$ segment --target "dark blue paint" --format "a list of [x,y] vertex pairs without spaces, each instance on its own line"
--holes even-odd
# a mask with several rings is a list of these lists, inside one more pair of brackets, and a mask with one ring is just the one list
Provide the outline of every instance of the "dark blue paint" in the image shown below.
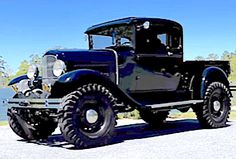
[[78,81],[79,78],[82,77],[92,75],[102,77],[104,78],[104,76],[103,76],[98,72],[94,70],[86,69],[79,69],[81,70],[77,70],[69,72],[64,74],[60,77],[59,78],[57,81],[57,82],[62,83],[68,83]]
[[109,74],[111,80],[115,82],[116,80],[115,76],[116,68],[116,57],[114,53],[114,52],[107,50],[53,50],[48,52],[44,55],[52,55],[57,56],[57,59],[59,59],[65,62],[67,70],[65,71],[69,72],[80,69],[84,69],[84,68],[101,72],[105,73],[104,72]]
[[130,75],[134,72],[134,69],[136,65],[133,63],[128,63],[125,67],[121,68],[120,68],[119,72],[120,70],[119,74],[121,79],[122,78]]
[[170,20],[157,18],[150,18],[134,17],[127,17],[129,18],[125,18],[111,21],[107,22],[92,26],[93,27],[88,28],[86,32],[84,33],[88,34],[92,33],[101,28],[108,27],[114,27],[120,25],[125,25],[145,23],[143,22],[148,21],[152,23],[160,23],[172,26],[174,25],[180,27],[182,31],[182,26],[178,23]]
[[9,86],[17,83],[21,81],[21,80],[28,79],[27,75],[24,75],[20,76],[11,80],[8,85]]

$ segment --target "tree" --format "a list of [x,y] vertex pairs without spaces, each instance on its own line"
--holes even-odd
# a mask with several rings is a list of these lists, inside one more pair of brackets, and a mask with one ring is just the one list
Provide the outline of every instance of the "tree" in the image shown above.
[[228,52],[229,51],[224,51],[222,56],[221,59],[224,60],[230,60],[231,56],[232,58],[232,53]]
[[7,85],[9,74],[7,72],[6,65],[6,61],[2,58],[4,57],[0,56],[0,87],[3,87]]
[[27,74],[28,68],[30,65],[28,61],[27,60],[23,60],[20,64],[18,71],[17,71],[15,76],[17,77],[18,76],[22,75]]
[[32,54],[31,56],[30,54],[30,59],[29,63],[32,65],[33,64],[39,67],[41,65],[41,61],[42,59],[40,55],[36,54]]
[[217,60],[219,59],[219,56],[216,54],[212,53],[210,53],[207,58],[209,60],[214,60],[212,61]]
[[229,61],[230,61],[231,73],[230,72],[229,80],[233,82],[234,83],[236,83],[236,54],[232,54],[232,55]]
[[2,56],[0,56],[0,73],[3,73],[5,69],[5,65],[6,63]]
[[196,59],[194,60],[201,61],[205,60],[206,59],[202,56],[198,56],[194,58]]

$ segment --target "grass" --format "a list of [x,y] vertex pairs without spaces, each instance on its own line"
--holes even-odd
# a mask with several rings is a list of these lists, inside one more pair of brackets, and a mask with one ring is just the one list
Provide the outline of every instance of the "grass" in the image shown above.
[[4,126],[8,124],[8,122],[6,121],[0,121],[0,126]]
[[[189,119],[196,119],[196,116],[194,112],[187,112],[185,113],[179,113],[172,115],[169,116],[169,118],[176,119],[180,118]],[[234,119],[235,121],[236,117],[236,111],[231,111],[230,115],[230,119]]]
[[125,119],[123,118],[128,119],[141,119],[140,114],[139,116],[139,111],[137,110],[133,110],[135,111],[124,113],[120,113],[116,116],[118,116],[118,119]]

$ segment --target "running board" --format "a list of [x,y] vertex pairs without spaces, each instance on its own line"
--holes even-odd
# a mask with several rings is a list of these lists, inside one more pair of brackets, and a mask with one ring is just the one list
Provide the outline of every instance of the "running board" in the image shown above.
[[152,105],[148,105],[146,106],[152,109],[172,109],[181,108],[185,108],[185,107],[197,104],[199,104],[203,103],[203,100],[189,100],[185,101],[173,102],[168,103],[156,104]]

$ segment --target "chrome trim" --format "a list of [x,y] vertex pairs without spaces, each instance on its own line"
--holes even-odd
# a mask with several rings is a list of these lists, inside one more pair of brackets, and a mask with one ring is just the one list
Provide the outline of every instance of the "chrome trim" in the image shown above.
[[51,55],[45,55],[42,60],[42,83],[43,85],[47,85],[49,87],[54,84],[54,82],[59,78],[57,77],[53,74],[53,66],[57,59],[57,56]]
[[62,99],[55,98],[53,99],[24,99],[12,98],[14,99],[10,99],[7,101],[8,105],[9,108],[13,107],[24,108],[38,108],[53,109],[57,109],[62,108]]
[[115,60],[116,64],[116,82],[115,80],[116,85],[119,85],[119,73],[118,60],[118,53],[113,49],[107,49],[109,48],[105,49],[104,50],[113,52],[115,55],[116,62]]
[[219,110],[220,112],[221,107],[221,103],[219,101],[215,101],[214,100],[213,105],[214,110],[218,112]]
[[[48,78],[55,78],[55,75],[54,77],[52,70],[53,72],[53,65],[57,59],[57,56],[51,55],[45,55],[44,57],[43,55],[42,64],[42,77],[47,79]],[[49,76],[49,72],[50,70],[50,75],[51,75],[53,76]]]
[[90,109],[86,111],[86,120],[91,124],[93,124],[97,122],[98,118],[98,112],[97,111],[93,109]]

